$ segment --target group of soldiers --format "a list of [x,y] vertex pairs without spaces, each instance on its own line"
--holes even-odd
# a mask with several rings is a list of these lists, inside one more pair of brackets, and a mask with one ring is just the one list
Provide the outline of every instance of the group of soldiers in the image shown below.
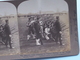
[[7,48],[9,47],[11,50],[13,48],[11,42],[11,33],[10,29],[9,22],[8,20],[5,20],[5,25],[0,24],[0,40],[3,45],[4,43]]
[[61,33],[62,35],[61,28],[59,20],[59,16],[56,16],[56,17],[55,21],[54,19],[50,20],[47,19],[47,20],[43,22],[40,17],[36,16],[37,17],[29,17],[28,20],[27,28],[28,28],[27,40],[31,40],[30,39],[32,35],[33,39],[36,39],[36,45],[43,45],[43,40],[42,42],[43,39],[50,40],[50,39],[56,42],[56,44],[64,45],[62,44],[62,40]]

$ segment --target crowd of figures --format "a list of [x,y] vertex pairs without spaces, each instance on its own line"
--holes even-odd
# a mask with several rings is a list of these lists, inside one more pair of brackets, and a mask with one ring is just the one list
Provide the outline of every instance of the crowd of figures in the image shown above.
[[56,42],[56,44],[64,45],[62,42],[62,36],[61,38],[62,31],[61,33],[61,28],[59,20],[59,15],[58,17],[57,15],[55,20],[53,16],[44,15],[46,16],[44,17],[45,16],[40,16],[36,15],[38,16],[28,16],[28,20],[27,27],[28,29],[27,40],[31,40],[29,39],[32,38],[36,40],[36,45],[43,45],[43,39],[50,40],[54,40],[52,41]]
[[[62,35],[61,37],[62,32],[61,25],[60,26],[59,16],[56,16],[55,20],[53,16],[43,15],[45,16],[33,15],[32,16],[30,15],[28,16],[27,27],[27,40],[31,40],[29,39],[31,38],[36,40],[36,45],[43,45],[43,40],[54,40],[52,41],[56,42],[56,44],[64,45],[62,42]],[[13,47],[12,48],[11,37],[11,30],[9,25],[9,21],[7,20],[5,20],[5,25],[0,24],[0,43],[5,44],[6,48],[7,47],[9,46],[11,50]]]
[[5,20],[5,25],[0,24],[0,43],[5,44],[5,45],[8,49],[9,46],[11,50],[12,49],[11,38],[11,33],[10,29],[9,22],[8,20]]

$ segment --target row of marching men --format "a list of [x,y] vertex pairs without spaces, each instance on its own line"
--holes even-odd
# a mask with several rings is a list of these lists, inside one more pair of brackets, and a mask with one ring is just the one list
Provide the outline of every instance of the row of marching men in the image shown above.
[[54,19],[52,20],[48,20],[43,23],[42,19],[41,21],[40,18],[36,17],[29,17],[27,27],[28,29],[27,40],[30,40],[32,34],[33,38],[34,39],[36,40],[36,45],[43,45],[43,40],[42,42],[43,39],[50,40],[50,39],[56,42],[56,44],[64,45],[62,42],[62,36],[61,38],[62,31],[61,33],[61,28],[59,20],[59,16],[57,16],[55,21],[54,23]]

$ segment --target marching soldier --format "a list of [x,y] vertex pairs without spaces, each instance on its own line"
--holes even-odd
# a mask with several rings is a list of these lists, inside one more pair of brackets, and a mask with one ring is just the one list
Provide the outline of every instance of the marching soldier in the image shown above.
[[43,21],[39,21],[39,22],[41,33],[42,38],[44,38],[43,26]]
[[38,19],[39,20],[38,16],[35,20],[34,25],[35,32],[36,36],[36,45],[42,45],[43,44],[41,38],[40,27]]
[[27,28],[28,26],[28,31],[27,40],[29,40],[31,36],[32,33],[33,38],[35,38],[34,35],[34,30],[33,25],[35,21],[33,19],[32,21],[30,20],[34,17],[30,18],[29,17]]
[[2,25],[0,25],[0,37],[2,40],[1,39],[2,44],[5,44],[5,38],[4,29]]

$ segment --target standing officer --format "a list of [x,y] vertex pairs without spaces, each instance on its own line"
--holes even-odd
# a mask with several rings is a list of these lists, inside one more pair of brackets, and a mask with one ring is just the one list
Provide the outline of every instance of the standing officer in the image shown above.
[[57,16],[56,19],[56,21],[54,25],[55,26],[56,36],[56,40],[55,40],[57,44],[59,40],[60,44],[60,45],[64,45],[62,43],[61,32],[62,34],[61,29],[61,28],[59,20],[59,16]]
[[11,40],[11,33],[8,20],[5,20],[5,24],[6,23],[4,27],[6,38],[6,46],[7,48],[9,43],[10,49],[12,49]]

